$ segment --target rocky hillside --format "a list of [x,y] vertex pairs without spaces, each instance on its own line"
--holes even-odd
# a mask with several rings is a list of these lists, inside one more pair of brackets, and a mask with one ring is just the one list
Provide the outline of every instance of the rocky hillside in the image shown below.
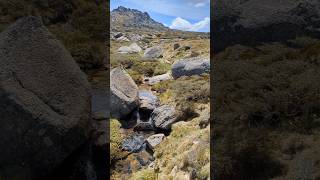
[[[209,103],[210,41],[209,33],[202,33],[175,31],[167,29],[161,30],[159,28],[149,27],[142,28],[134,26],[129,26],[130,30],[126,28],[113,30],[111,34],[111,47],[110,52],[111,74],[110,81],[111,99],[111,135],[110,143],[111,155],[111,179],[146,179],[150,180],[163,179],[208,179],[210,174],[209,157],[209,137],[210,132],[209,117],[210,108]],[[131,14],[144,14],[135,10],[129,10]],[[139,23],[146,23],[142,18]],[[121,7],[120,9],[128,9]]]
[[158,31],[165,30],[169,29],[162,24],[152,19],[147,12],[142,12],[134,9],[126,8],[122,6],[121,6],[116,9],[113,10],[110,15],[111,17],[111,28],[114,29],[128,29],[137,28],[147,30],[156,30]]

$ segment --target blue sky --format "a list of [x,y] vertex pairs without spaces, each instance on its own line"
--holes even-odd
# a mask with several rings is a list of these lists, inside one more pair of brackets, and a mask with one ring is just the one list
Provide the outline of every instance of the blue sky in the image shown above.
[[119,6],[123,6],[128,8],[135,9],[145,12],[148,12],[151,17],[155,20],[173,29],[177,29],[189,31],[206,32],[210,32],[210,0],[111,0],[111,11]]

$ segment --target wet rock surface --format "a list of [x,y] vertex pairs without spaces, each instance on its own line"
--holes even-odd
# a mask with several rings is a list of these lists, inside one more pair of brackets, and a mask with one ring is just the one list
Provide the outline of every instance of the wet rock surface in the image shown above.
[[139,135],[134,135],[130,137],[129,137],[123,141],[122,145],[122,149],[126,151],[133,152],[138,152],[144,148],[145,144],[145,140],[143,136]]

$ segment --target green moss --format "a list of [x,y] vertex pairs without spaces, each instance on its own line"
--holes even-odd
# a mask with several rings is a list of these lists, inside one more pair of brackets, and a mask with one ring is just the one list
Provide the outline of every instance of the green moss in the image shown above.
[[114,119],[111,119],[110,122],[110,132],[111,130],[110,137],[110,163],[113,159],[114,160],[121,158],[123,155],[123,153],[121,149],[121,144],[123,140],[124,136],[120,131],[121,124],[120,124],[118,120]]
[[167,73],[171,68],[171,65],[166,63],[159,63],[155,68],[154,70],[154,74],[152,75],[159,75]]

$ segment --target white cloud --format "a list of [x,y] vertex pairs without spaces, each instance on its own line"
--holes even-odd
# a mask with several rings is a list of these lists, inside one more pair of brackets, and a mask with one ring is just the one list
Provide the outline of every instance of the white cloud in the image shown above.
[[205,3],[199,3],[195,4],[195,7],[202,7],[206,5]]
[[187,31],[209,31],[210,27],[210,19],[211,18],[207,17],[202,20],[198,22],[193,24],[186,20],[180,17],[177,17],[177,18],[173,20],[171,25],[170,27],[171,29],[175,29]]

